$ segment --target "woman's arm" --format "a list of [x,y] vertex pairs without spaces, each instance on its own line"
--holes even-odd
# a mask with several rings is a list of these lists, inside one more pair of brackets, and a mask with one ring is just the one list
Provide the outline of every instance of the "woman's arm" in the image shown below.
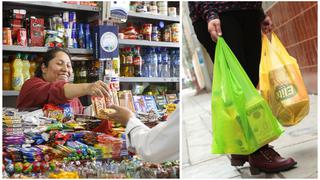
[[84,96],[85,95],[89,95],[102,97],[104,96],[109,97],[111,96],[111,92],[110,89],[107,84],[101,81],[98,81],[94,83],[82,83],[78,84],[66,83],[64,86],[64,93],[66,98],[71,99],[78,97]]

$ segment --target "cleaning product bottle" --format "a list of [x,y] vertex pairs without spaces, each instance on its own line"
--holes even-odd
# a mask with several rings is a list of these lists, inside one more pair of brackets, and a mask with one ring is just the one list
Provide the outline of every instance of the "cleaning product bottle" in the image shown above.
[[23,78],[22,68],[23,66],[21,58],[20,60],[21,55],[19,52],[16,56],[15,60],[13,62],[12,67],[13,71],[12,82],[12,88],[15,90],[20,91],[21,88],[23,84],[24,76]]

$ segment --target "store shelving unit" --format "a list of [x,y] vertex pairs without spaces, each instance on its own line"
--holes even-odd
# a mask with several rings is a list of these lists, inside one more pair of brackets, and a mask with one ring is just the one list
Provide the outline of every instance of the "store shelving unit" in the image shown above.
[[120,39],[119,42],[120,45],[135,46],[137,45],[142,46],[160,47],[168,47],[179,48],[179,43],[169,42],[152,41],[142,40],[136,40],[124,39]]
[[[27,47],[12,45],[13,46],[4,45],[3,48],[4,51],[24,52],[32,52],[43,53],[47,52],[48,48],[49,47]],[[71,54],[91,54],[94,52],[91,50],[87,49],[69,48],[68,49]]]
[[179,78],[177,77],[163,78],[159,77],[161,78],[156,78],[140,77],[120,77],[119,80],[121,82],[150,82],[159,83],[164,82],[162,83],[171,82],[179,82]]
[[9,5],[24,6],[22,7],[26,8],[30,6],[42,8],[43,7],[47,7],[61,9],[72,10],[85,11],[96,12],[100,12],[100,8],[91,6],[79,5],[63,3],[46,1],[34,1],[36,2],[29,1],[11,2],[7,1],[9,2],[5,2]]
[[3,96],[18,96],[19,95],[19,91],[9,90],[4,90],[3,92]]
[[128,14],[129,18],[141,18],[146,19],[159,20],[175,22],[179,22],[180,21],[180,17],[178,16],[174,17],[161,15],[155,15],[148,13],[143,13],[129,12]]
[[[101,10],[100,7],[87,6],[83,5],[69,4],[60,2],[40,1],[33,1],[35,2],[29,1],[7,1],[3,3],[4,10],[13,9],[17,8],[18,9],[25,9],[29,12],[39,15],[44,15],[45,18],[56,13],[64,11],[74,11],[78,12],[79,18],[85,17],[86,18],[91,19],[95,17],[94,15],[99,14]],[[12,45],[13,46],[3,45],[2,47],[3,53],[14,52],[38,53],[45,53],[48,49],[48,47],[27,47]],[[88,55],[92,55],[93,51],[88,49],[68,48],[68,49],[71,54]],[[2,94],[5,97],[9,97],[13,98],[19,95],[19,91],[9,90],[4,90]]]

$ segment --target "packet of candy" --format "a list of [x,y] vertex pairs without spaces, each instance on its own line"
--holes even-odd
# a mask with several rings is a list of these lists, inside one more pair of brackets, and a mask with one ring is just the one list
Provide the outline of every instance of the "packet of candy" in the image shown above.
[[63,122],[65,122],[69,120],[73,119],[74,116],[73,111],[70,105],[71,104],[61,104],[63,105],[59,105],[59,107],[63,108],[64,118],[63,117]]
[[99,112],[104,109],[106,109],[106,103],[105,98],[97,97],[92,96],[91,98],[92,104],[92,112],[93,112],[92,116],[99,117],[101,117],[101,114]]
[[45,104],[43,108],[44,116],[47,117],[57,119],[59,121],[63,121],[64,117],[64,109],[61,107],[56,106],[52,104],[46,104],[46,106]]

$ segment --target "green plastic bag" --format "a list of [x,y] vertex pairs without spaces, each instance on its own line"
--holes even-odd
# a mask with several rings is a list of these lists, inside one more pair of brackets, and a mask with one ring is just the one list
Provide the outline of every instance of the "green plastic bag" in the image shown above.
[[276,139],[281,135],[284,130],[272,113],[268,105],[255,88],[235,56],[222,37],[218,37],[215,54],[214,76],[212,90],[212,118],[213,134],[212,153],[217,154],[242,154],[244,155],[252,153],[261,147]]

